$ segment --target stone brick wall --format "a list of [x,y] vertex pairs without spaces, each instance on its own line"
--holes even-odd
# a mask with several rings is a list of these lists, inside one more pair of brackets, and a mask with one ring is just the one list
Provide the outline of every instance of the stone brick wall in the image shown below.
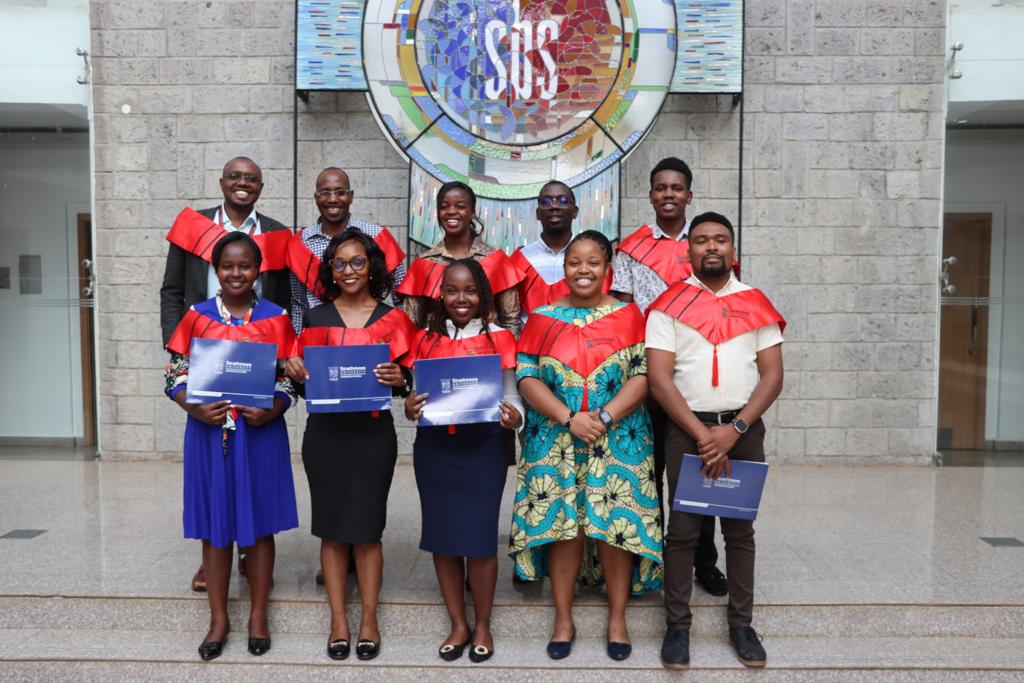
[[[934,446],[937,326],[936,278],[939,240],[946,2],[936,0],[747,0],[742,233],[744,279],[768,292],[787,317],[786,389],[769,416],[769,449],[777,460],[808,462],[859,461],[928,462]],[[158,292],[166,246],[163,235],[181,206],[211,206],[219,200],[217,177],[225,160],[240,153],[251,156],[263,167],[266,185],[259,209],[288,223],[292,220],[293,1],[269,0],[134,2],[93,0],[92,6],[99,306],[102,452],[105,458],[178,458],[183,420],[180,410],[161,395],[164,354],[159,343]],[[405,234],[407,167],[380,132],[362,94],[315,94],[298,108],[299,223],[313,219],[312,182],[320,167],[337,164],[349,170],[357,194],[354,213]],[[664,154],[680,155],[694,166],[695,209],[737,212],[739,113],[727,96],[671,96],[654,129],[625,165],[622,234],[650,220],[646,183],[650,166]],[[298,451],[302,415],[289,417]],[[402,428],[402,446],[407,452],[412,430]]]

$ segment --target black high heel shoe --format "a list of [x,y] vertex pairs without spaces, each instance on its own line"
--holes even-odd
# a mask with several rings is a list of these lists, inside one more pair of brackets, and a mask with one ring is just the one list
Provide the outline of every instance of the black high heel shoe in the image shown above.
[[367,639],[360,639],[356,645],[356,654],[358,659],[363,660],[370,660],[378,656],[380,652],[380,641],[375,641]]
[[465,648],[469,646],[471,642],[471,636],[465,642],[455,645],[452,644],[442,645],[439,649],[438,653],[441,659],[445,661],[450,662],[457,660],[463,655]]
[[350,643],[348,639],[344,638],[328,642],[327,653],[330,658],[334,660],[342,660],[347,659],[350,653]]
[[572,647],[576,637],[576,631],[573,624],[571,639],[568,641],[550,641],[547,646],[546,650],[549,657],[554,660],[566,658],[571,653]]
[[227,640],[227,634],[221,641],[204,641],[198,648],[199,657],[204,661],[209,661],[215,659],[221,655]]
[[260,637],[248,637],[248,651],[255,656],[261,656],[271,649],[271,638],[269,637],[264,638]]

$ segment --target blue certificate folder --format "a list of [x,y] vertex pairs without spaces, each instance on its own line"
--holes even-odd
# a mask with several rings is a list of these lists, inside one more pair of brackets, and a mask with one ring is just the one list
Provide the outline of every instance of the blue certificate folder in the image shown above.
[[420,394],[429,394],[418,424],[424,426],[498,422],[500,418],[500,404],[504,395],[501,363],[499,355],[474,356],[418,360],[414,363],[415,381],[415,393]]
[[378,381],[372,370],[379,364],[390,362],[390,350],[387,344],[306,347],[303,352],[305,366],[310,378],[305,382],[306,408],[309,413],[328,412],[353,412],[390,410],[392,405],[392,389]]
[[186,388],[186,402],[194,404],[204,404],[227,400],[236,405],[259,408],[272,408],[276,376],[277,345],[272,344],[197,338],[193,338],[190,348],[188,377]]
[[723,473],[717,480],[708,479],[701,474],[703,460],[696,455],[684,454],[671,510],[703,515],[752,520],[756,519],[768,469],[768,464],[739,460],[730,460],[731,474],[727,479]]

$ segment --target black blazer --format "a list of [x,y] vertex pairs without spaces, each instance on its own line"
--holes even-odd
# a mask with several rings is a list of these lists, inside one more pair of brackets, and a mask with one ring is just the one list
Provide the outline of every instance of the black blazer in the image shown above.
[[[207,299],[207,288],[208,262],[170,243],[163,281],[160,291],[160,320],[163,342],[166,346],[179,322],[190,307]],[[291,297],[288,269],[262,272],[259,277],[263,297],[290,311]],[[257,213],[262,233],[289,229],[273,218]],[[213,220],[219,208],[215,207],[198,211]]]

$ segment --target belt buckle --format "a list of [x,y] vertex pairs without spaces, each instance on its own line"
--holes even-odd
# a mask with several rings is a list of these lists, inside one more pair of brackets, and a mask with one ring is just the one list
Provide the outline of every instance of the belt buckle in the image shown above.
[[720,412],[716,414],[717,425],[721,426],[728,423],[722,422],[722,416],[726,413],[722,412]]

